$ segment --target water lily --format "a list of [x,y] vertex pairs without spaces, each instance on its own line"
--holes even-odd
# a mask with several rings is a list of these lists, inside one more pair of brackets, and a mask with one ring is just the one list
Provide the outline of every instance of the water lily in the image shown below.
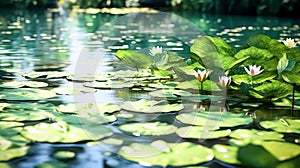
[[295,43],[294,39],[288,38],[285,40],[283,40],[284,45],[288,47],[289,48],[295,48],[296,46],[296,41]]
[[219,79],[219,83],[222,87],[226,88],[230,85],[231,81],[231,75],[230,77],[224,76],[220,76]]
[[205,70],[205,69],[201,71],[201,70],[198,69],[197,72],[195,69],[194,74],[194,75],[198,80],[200,82],[204,82],[207,78],[209,74],[210,73]]
[[261,69],[261,66],[251,65],[249,67],[249,71],[246,66],[245,68],[244,66],[245,71],[250,75],[253,76],[257,75],[263,72],[264,70],[265,69]]
[[152,47],[152,49],[150,49],[150,55],[155,56],[157,54],[159,54],[163,52],[162,47],[158,46],[156,47]]

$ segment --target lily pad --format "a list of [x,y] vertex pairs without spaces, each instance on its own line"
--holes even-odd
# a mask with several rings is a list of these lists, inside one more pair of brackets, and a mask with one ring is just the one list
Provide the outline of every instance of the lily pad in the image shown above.
[[59,121],[65,121],[70,124],[79,124],[77,125],[84,124],[90,125],[99,124],[104,124],[113,122],[117,120],[117,117],[114,115],[108,115],[104,114],[92,113],[81,112],[76,115],[72,115],[62,114],[54,117],[52,120]]
[[156,122],[149,122],[145,123],[132,123],[126,124],[119,126],[119,129],[125,132],[130,132],[132,135],[137,136],[150,136],[148,135],[155,136],[166,135],[171,134],[176,132],[177,129],[178,128],[174,126],[166,123]]
[[147,85],[152,88],[163,89],[172,89],[176,87],[177,84],[178,86],[179,82],[169,82],[163,83],[157,82],[159,83],[151,83]]
[[19,133],[25,137],[34,141],[40,142],[61,143],[73,143],[83,141],[89,141],[99,139],[110,136],[113,134],[111,130],[111,129],[101,125],[84,125],[86,126],[78,125],[68,124],[65,122],[58,122],[54,123],[50,123],[52,124],[44,123],[40,123],[33,126],[27,126]]
[[54,153],[53,156],[55,158],[61,160],[65,160],[72,159],[76,157],[76,153],[71,151],[58,151]]
[[237,155],[238,157],[238,147],[225,145],[219,144],[217,144],[212,147],[214,154],[215,158],[225,163],[240,165],[242,163],[238,160]]
[[272,129],[277,132],[286,133],[295,133],[300,134],[300,120],[298,119],[288,119],[282,118],[278,120],[268,121],[262,121],[259,123],[263,128],[268,129]]
[[300,155],[300,146],[296,144],[286,142],[270,141],[265,141],[267,142],[263,142],[262,145],[263,147],[280,161],[282,161],[290,159]]
[[214,139],[228,136],[231,132],[231,130],[230,129],[224,130],[214,130],[218,128],[212,127],[211,127],[193,126],[188,126],[186,127],[177,128],[179,129],[176,132],[180,137],[185,138],[203,139]]
[[121,110],[121,108],[117,105],[110,103],[75,103],[69,103],[71,104],[60,105],[57,107],[57,111],[64,113],[86,113],[103,114],[110,114]]
[[91,88],[81,87],[79,88],[78,86],[77,88],[69,87],[65,86],[67,87],[61,87],[55,88],[50,91],[52,91],[58,94],[65,95],[73,95],[87,93],[91,93],[96,92],[96,90]]
[[0,99],[9,100],[16,100],[20,101],[25,100],[41,100],[51,98],[56,96],[56,94],[55,93],[51,91],[38,89],[25,88],[22,88],[18,89],[8,89],[0,91]]
[[178,111],[182,110],[184,108],[183,105],[179,104],[169,104],[165,101],[159,101],[142,99],[141,100],[135,101],[126,101],[124,102],[120,105],[123,110],[131,111],[135,112],[146,113],[162,113]]
[[119,89],[130,88],[134,86],[134,84],[126,82],[116,81],[99,82],[93,81],[95,82],[88,82],[83,84],[84,86],[92,88],[101,89]]
[[195,144],[190,142],[172,143],[168,143],[162,140],[158,140],[151,143],[152,144],[147,144],[133,143],[128,146],[124,146],[120,149],[119,154],[124,158],[131,161],[136,162],[144,166],[160,166],[164,167],[171,166],[182,166],[199,164],[205,162],[211,161],[214,157],[212,150],[208,148],[201,145]]
[[47,87],[48,85],[48,84],[44,82],[28,81],[14,81],[10,82],[6,82],[1,85],[0,86],[0,87],[5,88],[16,88],[27,87],[34,88]]
[[[190,89],[195,90],[200,90],[201,88],[201,83],[197,80],[192,80],[190,81],[186,81],[182,82],[176,86],[177,89],[181,89],[186,90]],[[213,82],[209,80],[205,80],[203,83],[203,87],[202,90],[209,91],[219,91],[221,90],[217,84],[218,83]]]
[[50,103],[44,103],[28,102],[19,102],[17,103],[7,103],[7,104],[4,109],[4,111],[7,110],[47,110],[51,111],[54,110],[54,105]]
[[206,126],[210,126],[229,127],[233,127],[237,126],[250,124],[252,122],[252,118],[243,114],[237,114],[229,112],[194,112],[192,113],[182,113],[176,116],[176,119],[183,123],[193,125]]
[[19,127],[24,126],[24,123],[18,122],[14,122],[0,121],[0,130],[14,127]]
[[8,161],[12,159],[22,157],[26,155],[27,154],[29,150],[29,146],[21,146],[23,147],[10,148],[6,150],[2,150],[2,152],[0,149],[0,161]]
[[69,166],[65,163],[57,161],[48,161],[44,162],[35,166],[35,168],[68,168]]
[[176,99],[182,97],[187,97],[193,95],[189,92],[188,92],[181,90],[175,90],[171,89],[169,90],[160,90],[154,91],[149,93],[149,95],[155,98],[172,99]]
[[253,141],[257,141],[261,140],[263,141],[274,140],[283,140],[281,139],[285,136],[284,135],[276,132],[269,131],[265,131],[253,129],[250,130],[246,129],[236,129],[238,130],[234,130],[230,135],[231,138],[246,140],[250,142]]
[[67,72],[51,71],[44,71],[40,72],[35,71],[31,72],[28,72],[23,74],[24,77],[33,79],[40,78],[48,78],[46,79],[55,78],[61,78],[66,77],[70,75],[71,75],[71,74]]
[[31,111],[26,110],[22,110],[14,111],[16,110],[11,110],[9,111],[4,113],[0,113],[0,119],[3,121],[36,121],[43,120],[48,118],[47,111],[41,110],[29,110]]

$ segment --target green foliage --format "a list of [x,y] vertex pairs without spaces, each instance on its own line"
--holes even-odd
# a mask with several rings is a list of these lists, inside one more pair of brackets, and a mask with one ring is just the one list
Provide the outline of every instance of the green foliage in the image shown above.
[[150,67],[153,63],[153,61],[150,56],[147,55],[139,52],[137,52],[130,50],[118,50],[116,54],[115,54],[118,59],[124,63],[129,66],[137,69],[137,70],[141,69],[145,69],[150,68]]

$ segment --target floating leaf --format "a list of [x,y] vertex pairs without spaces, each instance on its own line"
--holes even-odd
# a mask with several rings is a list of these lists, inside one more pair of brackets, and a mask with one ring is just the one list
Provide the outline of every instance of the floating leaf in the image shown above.
[[283,133],[296,133],[300,134],[300,120],[294,119],[288,119],[282,118],[278,120],[268,121],[262,121],[259,123],[263,128],[268,129],[273,129],[275,131]]
[[29,110],[31,111],[25,110],[21,110],[15,111],[11,110],[9,111],[4,113],[0,113],[0,119],[3,121],[34,121],[43,120],[48,118],[47,113],[49,113],[43,110]]
[[8,89],[0,91],[0,99],[9,100],[20,100],[18,101],[27,100],[41,100],[51,98],[57,95],[54,92],[46,90],[36,89],[25,88],[21,88],[19,89]]
[[50,103],[44,103],[38,102],[40,103],[33,102],[35,103],[31,102],[19,102],[15,103],[8,103],[8,104],[5,108],[5,110],[9,109],[10,110],[47,110],[51,111],[54,110],[54,105]]
[[29,147],[28,146],[24,146],[22,147],[10,148],[6,150],[0,150],[0,161],[8,161],[12,159],[21,157],[25,156],[28,152],[29,151]]
[[124,63],[129,66],[138,69],[136,70],[142,69],[146,69],[150,67],[153,63],[153,61],[150,56],[147,55],[142,53],[130,50],[118,50],[116,54],[116,57]]
[[148,122],[146,123],[130,123],[119,126],[119,129],[125,132],[129,132],[133,135],[138,136],[150,136],[148,135],[155,136],[166,135],[171,134],[176,132],[177,129],[178,128],[174,126],[166,123],[156,122]]
[[14,81],[10,82],[6,82],[1,85],[0,86],[0,87],[5,88],[16,88],[27,87],[34,88],[47,87],[48,85],[48,84],[44,82],[28,81]]
[[81,87],[72,87],[64,86],[66,87],[61,87],[55,88],[50,91],[52,91],[58,94],[65,95],[73,95],[77,94],[90,93],[96,92],[96,90],[91,88]]
[[35,79],[38,78],[48,78],[46,79],[55,78],[61,78],[66,77],[72,74],[66,72],[52,71],[46,71],[38,72],[34,71],[32,72],[28,72],[23,74],[24,77],[29,78]]
[[60,105],[57,107],[57,111],[65,113],[85,113],[102,114],[110,114],[120,110],[121,108],[117,105],[110,103],[71,103],[69,104],[64,104]]
[[298,73],[283,72],[282,75],[282,77],[284,80],[285,81],[292,84],[300,85],[300,74]]
[[65,160],[72,159],[76,157],[76,153],[71,151],[56,151],[53,155],[54,158],[61,160]]
[[[190,81],[186,81],[182,82],[176,86],[177,89],[181,89],[186,90],[190,89],[195,90],[200,90],[201,86],[201,83],[197,80],[192,80]],[[219,91],[221,90],[217,84],[216,83],[209,80],[205,80],[203,83],[203,87],[202,89],[206,91]]]
[[271,154],[261,146],[257,145],[249,144],[248,145],[241,147],[238,150],[238,159],[242,164],[243,166],[248,167],[275,167],[275,166],[278,162],[278,160]]
[[259,86],[253,88],[253,90],[249,90],[250,95],[251,95],[257,98],[279,98],[287,96],[287,95],[292,93],[293,88],[292,85],[281,82],[274,80],[273,79],[270,83],[266,83]]
[[159,98],[176,99],[181,97],[185,97],[193,95],[189,92],[181,90],[168,89],[166,90],[160,90],[154,91],[149,93],[149,95],[155,98]]
[[16,127],[24,126],[24,123],[18,122],[14,122],[0,121],[0,130],[9,128]]
[[238,157],[238,147],[225,145],[219,144],[217,144],[212,147],[214,154],[215,158],[221,161],[226,163],[239,165],[242,163],[238,160],[237,155]]
[[57,161],[48,161],[44,162],[35,166],[35,168],[68,168],[69,166],[65,163]]
[[267,141],[262,143],[262,147],[263,147],[280,161],[282,161],[290,159],[300,155],[300,146],[298,145],[286,142],[271,141]]
[[95,82],[84,83],[83,85],[87,87],[101,89],[119,89],[130,88],[134,86],[134,84],[126,82],[116,81],[99,82],[97,82],[93,81]]
[[[265,131],[253,129],[250,130],[246,129],[239,129],[232,131],[232,133],[230,135],[231,138],[236,138],[230,140],[230,144],[234,144],[240,146],[244,146],[252,142],[257,142],[261,141],[278,140],[283,140],[281,139],[285,136],[284,135],[276,132],[269,131]],[[234,139],[239,139],[237,140]]]
[[131,111],[135,112],[148,113],[162,113],[178,111],[182,110],[184,108],[183,105],[179,104],[169,104],[165,101],[160,101],[141,99],[142,100],[134,101],[126,101],[124,102],[120,105],[123,110]]
[[217,128],[213,127],[192,126],[191,126],[186,126],[188,127],[184,127],[178,128],[178,130],[176,132],[180,137],[185,138],[204,139],[214,139],[222,137],[225,137],[229,135],[231,131],[230,129],[226,130],[220,130],[216,131]]
[[112,135],[112,131],[108,128],[104,126],[100,125],[74,125],[65,123],[64,126],[60,124],[62,122],[57,122],[55,123],[50,123],[52,124],[44,123],[40,123],[33,126],[27,126],[20,132],[22,136],[23,136],[34,141],[41,142],[47,142],[54,143],[58,142],[63,143],[71,143],[83,141],[88,141],[100,139],[107,137]]
[[151,83],[147,85],[150,87],[160,89],[172,89],[176,87],[177,84],[178,86],[179,82],[169,82],[163,83],[157,82],[159,83]]
[[232,127],[236,126],[249,124],[252,122],[252,118],[243,114],[237,114],[229,112],[221,112],[223,113],[217,112],[194,112],[192,113],[182,113],[176,116],[176,119],[183,123],[187,124],[203,126],[226,127]]
[[196,144],[188,142],[174,143],[167,143],[161,140],[157,140],[150,144],[133,143],[128,146],[124,146],[120,149],[119,154],[124,158],[131,161],[136,162],[144,166],[160,166],[164,167],[171,166],[180,166],[200,164],[200,163],[207,162],[212,160],[214,156],[212,150],[206,147]]

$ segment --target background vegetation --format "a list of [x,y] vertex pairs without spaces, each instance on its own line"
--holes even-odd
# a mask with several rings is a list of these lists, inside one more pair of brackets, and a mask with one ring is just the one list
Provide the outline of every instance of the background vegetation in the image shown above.
[[50,7],[56,7],[57,4],[62,5],[68,8],[71,8],[75,6],[79,6],[81,8],[87,8],[91,7],[95,8],[112,7],[145,7],[145,6],[149,7],[169,9],[176,10],[183,10],[198,11],[206,13],[231,14],[263,15],[273,15],[286,16],[299,17],[296,12],[300,7],[300,0],[0,0],[0,7],[11,7],[26,8],[37,7],[41,8]]

